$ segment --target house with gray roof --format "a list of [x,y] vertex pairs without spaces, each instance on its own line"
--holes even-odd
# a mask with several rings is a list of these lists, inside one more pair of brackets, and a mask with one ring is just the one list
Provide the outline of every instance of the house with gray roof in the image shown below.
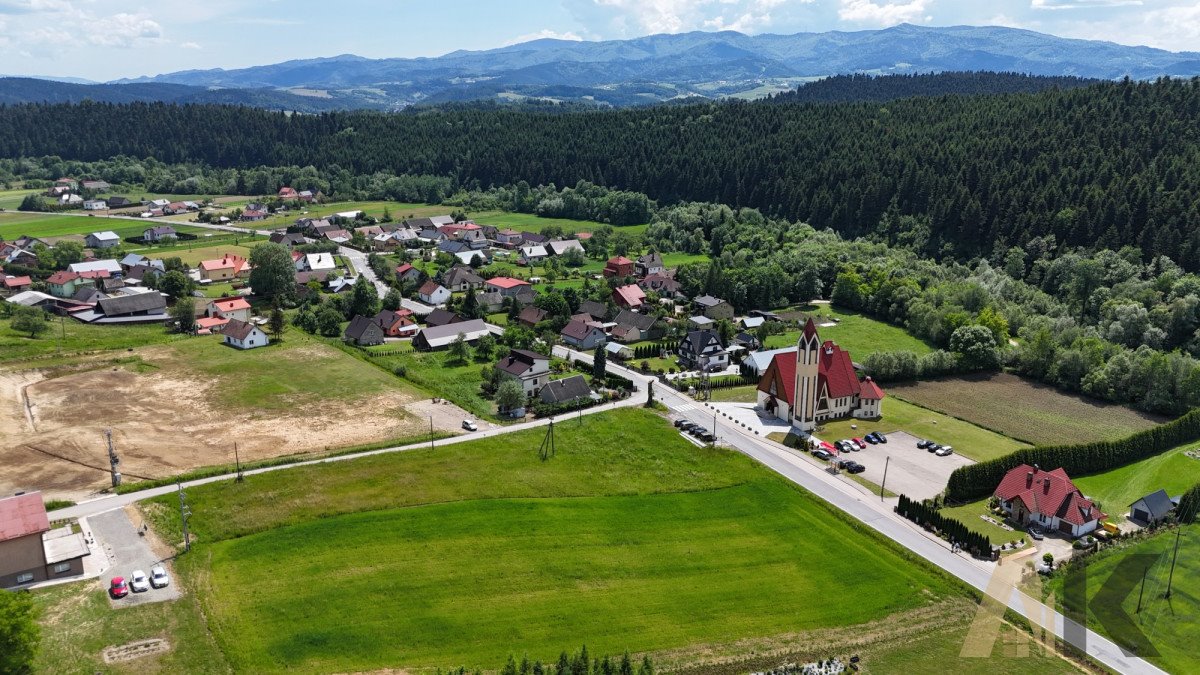
[[421,330],[413,340],[413,344],[415,348],[428,351],[448,348],[461,335],[467,343],[473,343],[490,332],[483,320],[475,319],[441,326],[429,327]]
[[1130,504],[1129,514],[1131,519],[1145,524],[1158,523],[1167,518],[1176,506],[1175,501],[1170,498],[1165,490],[1161,489],[1155,492],[1147,495]]
[[592,397],[592,392],[583,375],[576,375],[564,379],[554,380],[543,386],[539,393],[539,398],[543,403],[552,404],[560,404],[576,402]]

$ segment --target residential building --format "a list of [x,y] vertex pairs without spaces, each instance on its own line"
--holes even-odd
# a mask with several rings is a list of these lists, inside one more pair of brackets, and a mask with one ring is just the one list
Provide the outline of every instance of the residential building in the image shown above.
[[549,379],[549,372],[550,358],[537,352],[520,349],[511,349],[509,354],[497,362],[494,367],[502,374],[520,382],[527,397],[535,395],[538,391]]
[[166,239],[174,239],[178,238],[178,234],[172,226],[166,225],[160,225],[154,227],[148,228],[143,231],[143,240],[148,243],[155,243],[160,242]]
[[519,232],[508,228],[497,231],[495,239],[497,246],[511,249],[519,247],[524,241],[522,234]]
[[522,309],[518,315],[518,323],[523,326],[530,328],[534,328],[537,324],[546,319],[548,313],[545,310],[532,306]]
[[567,240],[551,241],[546,244],[546,248],[549,254],[557,256],[563,255],[569,251],[575,250],[582,254],[585,252],[582,245],[577,239],[569,239]]
[[695,297],[694,302],[697,313],[715,320],[730,319],[734,318],[734,311],[732,305],[722,299],[707,295]]
[[3,278],[3,290],[6,295],[13,295],[24,292],[29,291],[32,284],[32,279],[28,276],[24,275],[20,276],[6,275]]
[[377,322],[361,315],[355,315],[345,330],[343,336],[344,341],[361,346],[379,345],[384,343],[386,336],[384,330]]
[[111,189],[111,185],[107,182],[103,180],[83,180],[81,184],[82,189],[97,192],[103,192]]
[[132,201],[125,197],[119,196],[112,196],[107,199],[107,205],[109,209],[127,208],[135,205]]
[[303,257],[297,260],[297,271],[326,272],[330,272],[336,269],[336,263],[333,253],[314,253],[304,254]]
[[84,210],[91,211],[97,211],[106,210],[108,206],[104,200],[85,200],[83,203]]
[[845,418],[874,419],[882,416],[883,390],[869,377],[859,380],[849,354],[831,341],[821,342],[813,320],[808,319],[794,355],[787,352],[777,353],[758,384],[757,408],[788,422],[801,432],[810,433],[822,421]]
[[527,266],[540,264],[544,262],[548,255],[546,248],[540,245],[531,245],[527,246],[521,246],[517,262],[521,265]]
[[95,287],[95,273],[85,279],[77,273],[65,270],[56,272],[46,279],[47,289],[50,294],[58,298],[73,298],[77,291],[84,286]]
[[85,245],[90,248],[97,249],[101,249],[110,248],[119,245],[121,241],[119,236],[115,233],[111,231],[104,231],[88,234],[85,238]]
[[396,267],[395,271],[397,279],[402,282],[409,282],[416,283],[422,281],[423,273],[412,265],[407,262]]
[[235,319],[230,319],[222,331],[224,344],[240,349],[250,349],[269,345],[269,338],[262,330],[253,324]]
[[521,235],[523,243],[529,245],[543,245],[549,242],[549,238],[542,234],[526,231],[522,231]]
[[444,274],[443,283],[451,292],[465,292],[469,290],[483,288],[485,280],[477,274],[470,267],[462,266],[455,266]]
[[395,311],[385,309],[380,311],[372,320],[383,330],[385,337],[413,337],[419,332],[420,328],[413,318],[413,313],[409,310],[403,309]]
[[489,290],[493,290],[500,293],[503,297],[517,297],[519,289],[526,288],[531,288],[529,282],[509,277],[496,277],[486,281],[486,286]]
[[488,291],[477,294],[476,299],[481,310],[485,313],[492,313],[500,311],[503,307],[504,297],[498,291]]
[[243,297],[228,297],[214,300],[207,305],[205,315],[211,318],[236,319],[245,322],[249,322],[252,315],[252,308],[249,302]]
[[434,327],[442,326],[465,321],[465,319],[457,314],[444,309],[435,309],[424,317],[427,326]]
[[560,333],[560,337],[564,343],[584,350],[591,350],[606,342],[607,336],[602,327],[594,323],[588,323],[574,319],[567,323]]
[[290,249],[296,246],[305,245],[307,242],[306,238],[300,233],[275,232],[270,235],[269,241],[272,243],[282,244]]
[[1167,518],[1176,507],[1177,499],[1171,499],[1165,490],[1161,489],[1155,492],[1147,495],[1130,504],[1129,515],[1130,519],[1147,525],[1161,522]]
[[1047,530],[1058,532],[1074,537],[1079,537],[1094,531],[1107,516],[1075,486],[1062,468],[1044,471],[1035,465],[1022,464],[1008,471],[994,492],[1001,506],[1011,519],[1023,525],[1035,524]]
[[592,397],[592,392],[583,375],[576,375],[558,380],[553,380],[543,386],[538,394],[540,400],[547,404],[562,404],[578,402]]
[[418,295],[421,301],[434,306],[443,305],[450,300],[452,295],[450,290],[434,281],[430,280],[425,282],[418,291]]
[[339,244],[339,245],[348,243],[352,238],[352,233],[345,229],[333,229],[331,230],[327,230],[322,233],[322,237],[329,241]]
[[745,331],[737,333],[733,340],[734,344],[748,351],[758,350],[761,346],[761,341],[754,335]]
[[280,189],[277,194],[278,198],[282,200],[296,200],[299,196],[298,192],[292,187],[285,186]]
[[625,360],[633,358],[634,352],[630,347],[616,342],[607,342],[605,347],[608,357],[618,360]]
[[602,274],[606,277],[612,277],[623,278],[633,276],[635,271],[635,262],[623,256],[616,256],[607,261]]
[[246,208],[241,214],[241,220],[248,222],[256,222],[265,220],[270,213],[264,209],[256,209]]
[[200,277],[202,281],[219,282],[249,276],[250,268],[248,260],[235,254],[228,253],[224,255],[220,259],[200,261],[199,268]]
[[682,292],[682,285],[673,278],[665,274],[652,274],[638,281],[640,287],[647,291],[652,291],[666,298],[678,298]]
[[661,331],[654,331],[656,321],[655,317],[622,309],[612,321],[617,324],[612,330],[612,336],[617,340],[628,343],[661,337]]
[[129,253],[118,262],[119,267],[127,273],[132,269],[139,266],[149,266],[165,272],[165,265],[163,261],[159,259],[151,259],[136,253]]
[[479,225],[469,222],[447,224],[439,226],[438,230],[451,239],[458,241],[463,241],[469,243],[479,241],[486,241],[483,229]]
[[93,260],[84,262],[69,264],[68,271],[80,274],[102,272],[106,273],[110,276],[118,276],[122,274],[122,268],[118,261],[111,259]]
[[638,309],[644,304],[646,297],[645,292],[637,285],[631,284],[615,288],[612,295],[615,304],[620,307],[627,309]]
[[766,323],[766,318],[759,316],[749,316],[743,318],[740,322],[743,328],[747,330],[751,330],[756,329]]
[[17,588],[44,581],[83,575],[83,558],[91,553],[82,533],[74,533],[70,525],[51,529],[42,494],[38,492],[30,492],[0,499],[0,590]]
[[609,308],[605,304],[592,300],[586,300],[581,303],[579,309],[579,313],[589,315],[594,321],[604,321],[608,318]]
[[682,363],[687,367],[708,372],[726,368],[729,364],[729,356],[716,332],[712,330],[695,330],[689,332],[679,344],[677,350]]
[[653,251],[638,258],[635,263],[635,274],[640,278],[644,278],[648,276],[665,274],[666,270],[662,257],[658,252]]
[[447,348],[462,336],[467,343],[473,343],[483,336],[490,333],[484,321],[480,319],[476,319],[435,327],[431,326],[421,330],[413,340],[414,347],[423,350],[437,350]]

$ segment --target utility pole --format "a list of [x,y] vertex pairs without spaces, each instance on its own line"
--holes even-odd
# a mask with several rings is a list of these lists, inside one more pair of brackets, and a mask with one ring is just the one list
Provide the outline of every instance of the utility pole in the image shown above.
[[235,454],[235,460],[237,473],[236,480],[239,483],[244,481],[244,477],[240,463],[240,456],[238,448],[236,441],[234,444]]
[[887,473],[890,462],[890,455],[885,457],[885,468],[882,481],[880,488],[880,498],[882,502],[884,499],[885,489]]
[[539,456],[542,461],[546,461],[556,454],[554,434],[554,420],[550,417],[547,433],[539,448]]
[[122,477],[119,468],[120,460],[116,453],[113,443],[111,429],[106,429],[106,439],[110,465],[110,475],[113,488],[119,487],[122,481]]
[[1140,613],[1142,606],[1142,599],[1143,599],[1145,583],[1147,574],[1150,567],[1148,566],[1144,569],[1139,596],[1138,605],[1135,613]]
[[1169,576],[1168,587],[1165,596],[1166,599],[1170,599],[1172,592],[1173,573],[1175,568],[1179,549],[1182,526],[1182,523],[1177,523],[1176,528],[1176,539]]
[[429,418],[430,422],[430,447],[432,451],[434,448],[434,424],[432,414]]
[[717,437],[717,427],[718,421],[717,414],[717,410],[714,405],[713,412],[713,432],[712,430],[713,437],[713,441],[710,445],[715,446],[716,441]]
[[187,505],[185,499],[186,495],[183,490],[181,483],[177,482],[177,486],[180,503],[180,509],[182,528],[185,541],[185,552],[190,552],[190,535],[188,527],[188,520],[191,514],[190,508]]

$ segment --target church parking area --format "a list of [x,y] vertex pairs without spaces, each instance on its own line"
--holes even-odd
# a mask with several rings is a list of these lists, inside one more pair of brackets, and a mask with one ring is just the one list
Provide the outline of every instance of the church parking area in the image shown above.
[[[892,432],[887,434],[888,444],[869,445],[859,452],[847,453],[847,457],[865,466],[867,470],[859,476],[877,485],[884,484],[885,463],[887,468],[886,489],[894,493],[920,499],[932,498],[944,489],[952,472],[956,469],[974,462],[958,454],[939,457],[915,446],[920,439],[905,432]],[[840,438],[820,438],[832,442]]]

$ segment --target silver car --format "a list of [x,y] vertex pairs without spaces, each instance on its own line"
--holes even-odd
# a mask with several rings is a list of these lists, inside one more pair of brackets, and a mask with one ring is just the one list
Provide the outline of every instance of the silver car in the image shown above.
[[161,565],[153,567],[150,573],[150,583],[153,588],[162,588],[169,585],[169,578],[164,568]]
[[130,577],[130,588],[135,593],[148,591],[150,587],[149,579],[143,570],[135,570]]

